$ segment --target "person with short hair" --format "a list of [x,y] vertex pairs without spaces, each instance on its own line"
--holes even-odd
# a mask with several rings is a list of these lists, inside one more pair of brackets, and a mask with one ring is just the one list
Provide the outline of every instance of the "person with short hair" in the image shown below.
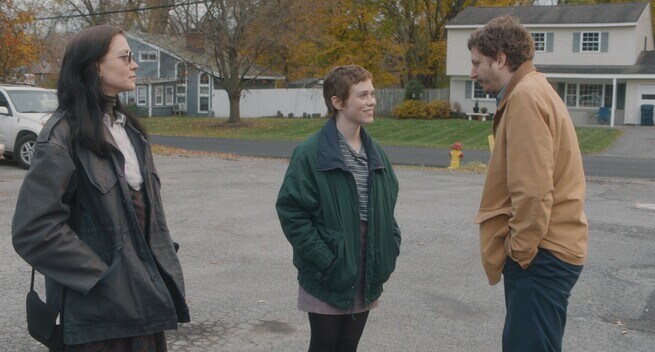
[[498,107],[492,124],[495,140],[478,212],[475,221],[480,225],[480,242],[483,265],[491,285],[498,283],[504,277],[505,300],[507,311],[502,338],[503,351],[529,352],[550,351],[561,351],[569,296],[580,274],[587,255],[588,225],[584,210],[586,184],[581,155],[575,131],[566,106],[543,74],[537,72],[532,62],[534,54],[534,43],[530,34],[516,18],[502,15],[472,33],[468,41],[472,65],[470,78],[476,81],[487,94],[497,94]]
[[63,327],[64,352],[104,351],[109,352],[166,352],[167,346],[164,331],[178,328],[178,322],[190,321],[181,266],[167,226],[160,191],[161,184],[153,160],[149,139],[143,127],[121,104],[118,93],[135,90],[137,65],[123,31],[118,27],[102,25],[88,28],[74,36],[68,43],[62,62],[57,91],[59,108],[47,122],[38,137],[31,167],[26,175],[19,194],[12,225],[13,245],[18,254],[45,277],[47,302],[60,310]]
[[369,136],[363,126],[373,122],[376,100],[371,74],[359,65],[333,67],[324,80],[323,93],[330,117],[322,129],[299,145],[294,151],[277,199],[276,207],[283,231],[293,249],[293,262],[298,270],[298,308],[308,313],[311,332],[309,352],[355,352],[362,335],[370,309],[377,307],[384,284],[394,270],[401,243],[400,230],[395,220],[394,213],[398,190],[398,182],[390,162],[380,145]]

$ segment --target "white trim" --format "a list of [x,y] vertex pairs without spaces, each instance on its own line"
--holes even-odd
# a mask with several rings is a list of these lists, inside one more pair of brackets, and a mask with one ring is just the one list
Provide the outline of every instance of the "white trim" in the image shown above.
[[[145,85],[138,85],[136,86],[135,97],[135,101],[137,106],[147,106],[148,102],[147,90],[147,86]],[[144,102],[142,104],[140,99],[142,95],[146,95],[142,98],[144,98]],[[145,90],[145,92],[140,92],[140,88]],[[143,93],[145,94],[140,94]]]
[[[599,53],[603,51],[601,51],[602,41],[602,32],[598,31],[582,31],[584,32],[580,32],[579,53]],[[583,50],[583,47],[585,43],[584,40],[584,35],[586,34],[597,34],[597,50]],[[587,44],[596,44],[596,42],[594,42],[588,41]]]
[[[582,82],[561,82],[565,84],[565,96],[563,100],[565,104],[568,108],[585,109],[589,109],[593,110],[604,106],[605,98],[606,86],[609,86],[609,84],[595,82],[586,81]],[[581,94],[581,85],[594,86],[600,86],[600,95],[598,99],[598,106],[592,105],[580,105],[580,98],[588,96]],[[575,86],[575,105],[568,105],[569,87]]]
[[[159,54],[158,50],[143,50],[138,52],[139,61],[140,63],[145,62],[157,62],[159,59]],[[148,58],[144,59],[143,55],[148,56],[149,56],[153,54],[154,52],[155,57],[154,59]]]
[[[531,37],[532,37],[535,44],[535,52],[547,52],[548,45],[547,36],[547,32],[543,31],[533,31],[535,32],[530,32]],[[543,35],[543,50],[537,50],[536,47],[536,40],[534,40],[534,34],[539,34]]]
[[[161,85],[157,85],[159,86],[155,86],[155,94],[154,105],[157,106],[163,106],[164,104],[165,95],[164,94],[164,89],[165,87]],[[160,98],[160,100],[158,103],[158,98]]]
[[[197,85],[197,101],[198,113],[207,113],[211,108],[211,88],[212,76],[206,72],[202,71],[198,73],[197,80],[198,84]],[[207,98],[207,110],[201,110],[201,98]],[[201,77],[206,74],[209,83],[203,84],[201,82]],[[207,88],[207,93],[204,94],[200,92],[203,88]]]
[[585,74],[573,73],[569,74],[559,73],[543,73],[548,78],[567,78],[590,79],[620,79],[643,80],[650,80],[655,79],[655,74]]
[[473,101],[477,100],[482,101],[496,101],[496,97],[490,97],[490,94],[484,92],[484,91],[480,85],[480,88],[485,96],[486,97],[475,97],[476,85],[478,85],[476,81],[472,80],[469,80],[472,82],[471,87],[471,100]]
[[[164,105],[167,106],[172,106],[175,102],[175,90],[174,85],[167,85],[165,86],[164,95]],[[170,87],[170,100],[168,99],[169,97],[168,93],[169,89]]]
[[[617,84],[617,80],[615,77],[612,82],[613,87],[612,94],[612,105],[610,111],[610,127],[614,127],[615,119],[615,111],[617,108],[617,88],[618,88]],[[626,97],[624,97],[624,100],[626,100]]]
[[[637,26],[638,22],[629,22],[625,23],[600,23],[578,24],[574,23],[556,24],[522,24],[527,28],[596,28],[601,27],[605,28],[610,27],[628,27]],[[448,29],[476,29],[484,26],[486,24],[467,24],[465,25],[446,25],[445,28]]]

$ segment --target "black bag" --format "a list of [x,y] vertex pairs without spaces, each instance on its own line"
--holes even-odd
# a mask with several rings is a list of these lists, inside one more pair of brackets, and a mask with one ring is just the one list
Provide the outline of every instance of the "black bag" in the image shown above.
[[63,350],[64,345],[63,340],[63,316],[62,314],[61,324],[57,324],[57,318],[60,313],[56,307],[43,302],[34,290],[34,281],[35,269],[32,269],[32,274],[30,290],[26,298],[26,311],[28,330],[29,334],[35,339],[52,350]]

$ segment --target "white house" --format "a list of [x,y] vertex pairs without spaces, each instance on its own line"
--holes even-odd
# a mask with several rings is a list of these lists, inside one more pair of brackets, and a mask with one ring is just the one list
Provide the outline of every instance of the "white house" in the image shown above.
[[650,3],[616,3],[611,4],[513,7],[475,7],[467,8],[447,23],[447,74],[450,78],[450,101],[461,103],[463,111],[470,112],[477,101],[491,112],[495,111],[495,97],[486,95],[477,84],[469,79],[471,67],[467,42],[471,32],[498,16],[513,15],[520,19],[534,37],[536,50],[534,61],[538,71],[544,73],[567,105],[574,123],[580,125],[602,124],[606,113],[609,125],[641,124],[641,106],[645,104],[655,104],[655,56]]

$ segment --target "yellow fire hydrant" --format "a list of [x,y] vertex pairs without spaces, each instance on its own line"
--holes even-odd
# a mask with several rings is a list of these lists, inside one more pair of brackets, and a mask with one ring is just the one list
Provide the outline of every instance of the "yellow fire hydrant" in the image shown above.
[[449,154],[451,158],[449,169],[455,169],[459,168],[461,159],[462,159],[464,155],[462,151],[462,146],[460,142],[455,142],[451,148],[451,150]]

